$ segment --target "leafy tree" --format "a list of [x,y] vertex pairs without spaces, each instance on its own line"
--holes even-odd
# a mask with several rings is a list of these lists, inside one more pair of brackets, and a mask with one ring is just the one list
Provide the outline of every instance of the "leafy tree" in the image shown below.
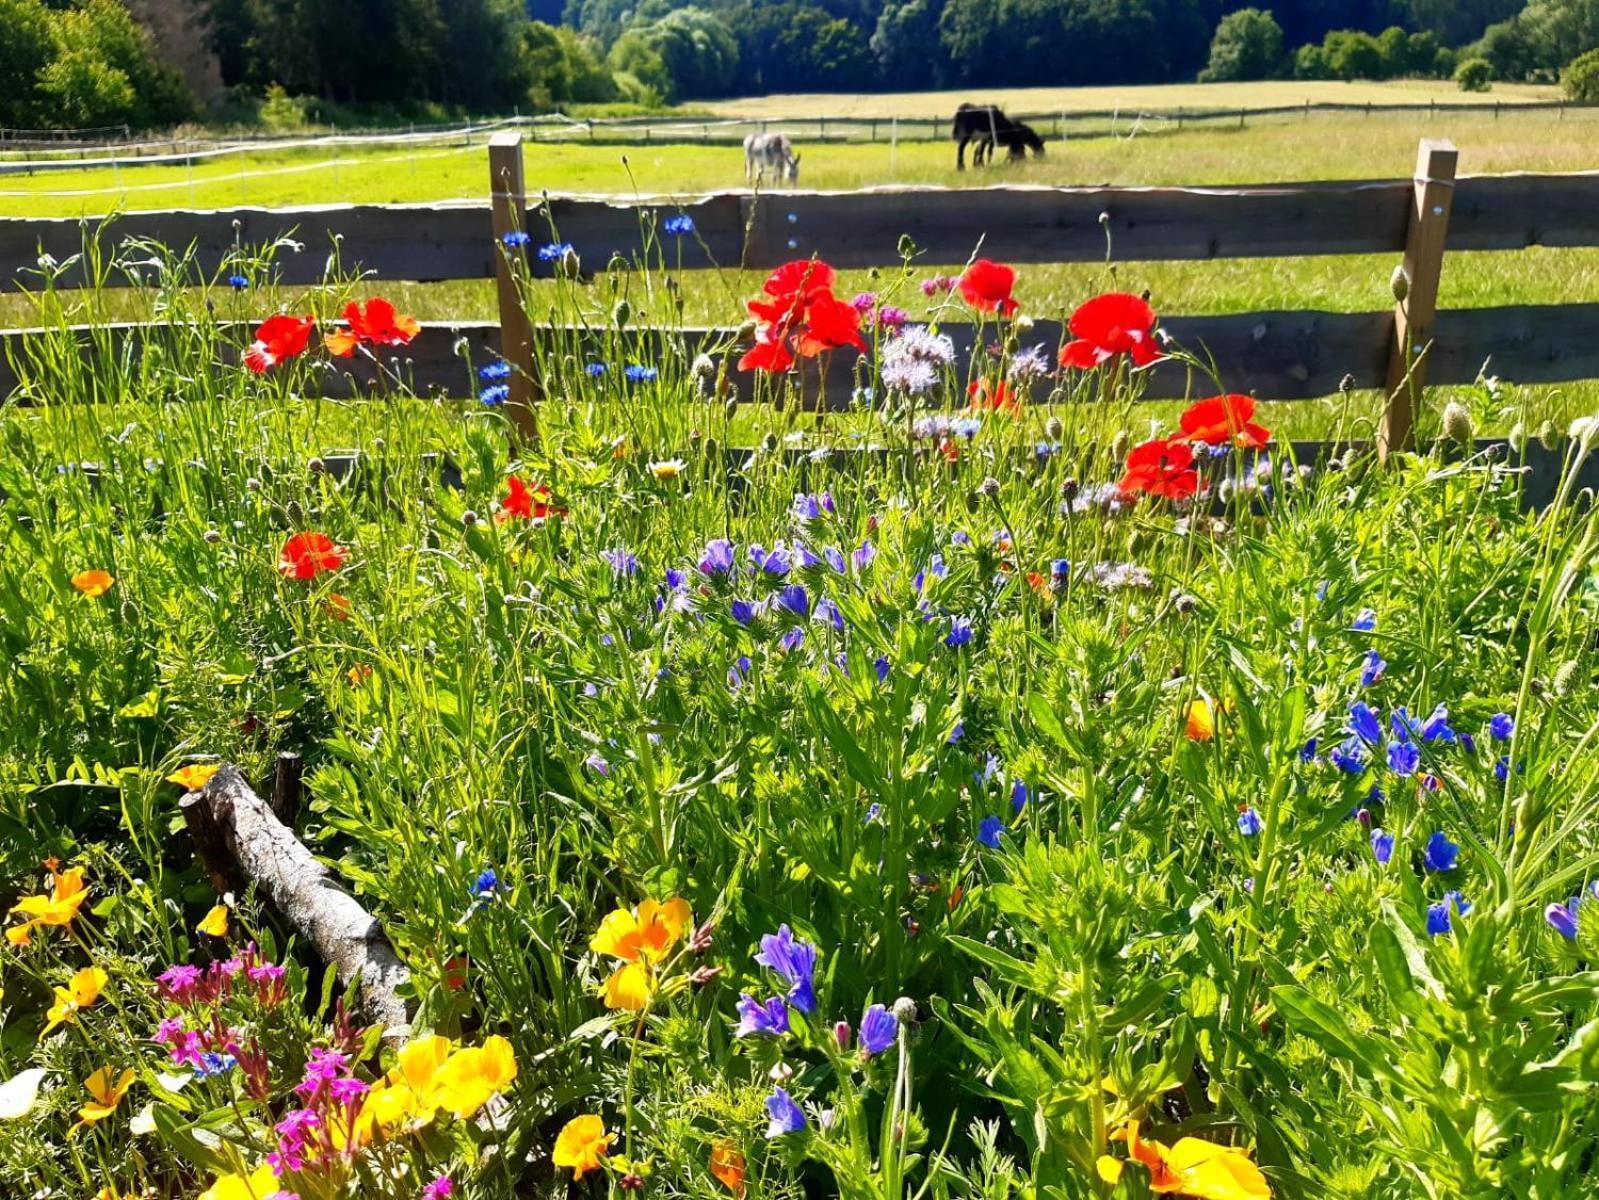
[[601,64],[591,40],[569,28],[555,27],[537,21],[527,23],[521,34],[521,55],[533,82],[529,100],[535,108],[549,110],[576,103],[604,103],[617,99],[617,85],[610,72]]
[[876,84],[886,89],[913,89],[946,84],[950,75],[948,61],[941,52],[942,46],[939,40],[939,22],[945,0],[891,0],[882,7],[869,47],[877,62]]
[[1469,92],[1486,92],[1490,90],[1494,79],[1494,68],[1487,59],[1479,57],[1467,57],[1458,64],[1454,77],[1461,90]]
[[809,0],[777,0],[773,2],[744,3],[728,10],[725,15],[739,42],[740,67],[737,78],[737,90],[748,93],[809,91],[860,90],[862,79],[871,77],[872,59],[864,31],[847,20],[831,16],[827,10]]
[[1244,8],[1227,15],[1218,26],[1211,42],[1209,64],[1199,75],[1200,82],[1255,80],[1268,78],[1277,72],[1283,60],[1283,31],[1269,10]]
[[1350,30],[1339,30],[1329,33],[1324,43],[1327,69],[1331,77],[1348,81],[1359,79],[1374,79],[1383,77],[1385,59],[1376,38],[1362,31]]
[[14,127],[33,127],[45,123],[43,105],[47,102],[38,89],[39,76],[54,55],[50,29],[50,15],[39,0],[0,0],[0,123]]
[[739,44],[723,18],[703,9],[692,7],[677,10],[656,21],[629,29],[616,43],[608,60],[615,69],[628,71],[645,82],[653,82],[640,67],[646,67],[649,74],[660,73],[662,93],[670,99],[726,95],[738,76]]
[[1589,103],[1599,102],[1599,48],[1584,53],[1571,61],[1562,71],[1561,82],[1566,96],[1575,101]]
[[1460,45],[1479,38],[1490,24],[1509,18],[1521,9],[1526,0],[1403,0],[1400,23],[1418,30],[1432,33],[1440,44],[1448,46]]
[[1197,69],[1209,26],[1196,0],[957,0],[948,0],[940,21],[940,35],[955,78],[970,84],[1076,84],[1158,81]]
[[1498,79],[1555,79],[1561,67],[1590,49],[1599,48],[1599,0],[1531,0],[1523,11],[1505,21],[1490,26],[1473,50],[1474,54],[1488,59]]

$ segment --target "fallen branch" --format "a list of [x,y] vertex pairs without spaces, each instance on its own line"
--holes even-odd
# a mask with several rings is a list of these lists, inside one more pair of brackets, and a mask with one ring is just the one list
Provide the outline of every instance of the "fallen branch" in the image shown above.
[[358,982],[356,1006],[365,1017],[384,1026],[384,1040],[403,1040],[409,1033],[409,1015],[399,991],[409,980],[409,971],[397,956],[377,920],[335,881],[332,874],[273,812],[270,806],[252,790],[234,766],[224,765],[201,790],[186,795],[179,802],[196,849],[219,892],[239,889],[253,882],[349,986]]

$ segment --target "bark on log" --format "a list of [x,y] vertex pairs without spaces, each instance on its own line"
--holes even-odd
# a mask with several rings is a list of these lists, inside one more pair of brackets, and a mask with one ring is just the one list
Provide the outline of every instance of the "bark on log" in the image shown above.
[[385,1040],[402,1041],[409,1035],[409,1015],[398,990],[409,981],[409,972],[397,956],[377,920],[335,881],[330,872],[249,786],[234,766],[225,764],[201,790],[182,797],[180,806],[213,882],[241,878],[254,884],[313,946],[347,986],[357,984],[355,1007],[367,1018],[383,1025]]

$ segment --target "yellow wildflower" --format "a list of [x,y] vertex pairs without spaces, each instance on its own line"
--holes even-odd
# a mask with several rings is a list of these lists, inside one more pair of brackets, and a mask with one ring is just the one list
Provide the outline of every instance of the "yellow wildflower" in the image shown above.
[[48,1023],[41,1035],[41,1039],[63,1023],[76,1022],[78,1012],[94,1003],[108,981],[107,973],[96,965],[77,971],[66,986],[53,988],[55,999],[48,1012]]
[[113,1114],[133,1082],[136,1074],[129,1068],[114,1078],[111,1067],[102,1067],[84,1081],[84,1086],[93,1098],[79,1109],[80,1120],[73,1126],[71,1133],[81,1127],[95,1124]]
[[14,946],[29,945],[32,929],[38,926],[61,927],[69,925],[88,896],[83,880],[84,872],[80,867],[58,872],[52,865],[52,888],[50,893],[26,897],[19,900],[10,911],[14,914],[22,914],[26,919],[24,923],[6,930],[6,939]]
[[599,1169],[612,1138],[605,1132],[602,1117],[592,1114],[577,1116],[569,1121],[558,1134],[553,1151],[553,1163],[558,1168],[571,1168],[575,1179],[580,1179],[587,1171]]
[[71,578],[72,585],[81,593],[91,599],[97,598],[108,592],[115,584],[115,578],[108,572],[99,568],[78,573]]

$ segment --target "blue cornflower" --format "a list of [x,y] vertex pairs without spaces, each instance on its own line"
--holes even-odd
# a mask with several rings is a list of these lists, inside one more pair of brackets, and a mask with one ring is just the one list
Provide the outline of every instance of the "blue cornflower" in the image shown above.
[[956,530],[951,534],[950,541],[953,546],[962,547],[968,547],[971,543],[970,535],[965,530]]
[[498,881],[497,872],[490,867],[482,871],[475,880],[473,887],[473,895],[479,899],[491,898],[498,889]]
[[1051,560],[1050,573],[1052,581],[1059,583],[1063,582],[1070,576],[1071,564],[1067,558]]
[[731,601],[730,608],[732,617],[742,625],[748,626],[752,624],[756,615],[756,607],[754,602],[747,600],[735,599]]
[[1579,906],[1584,899],[1580,894],[1570,898],[1567,904],[1552,903],[1545,909],[1545,919],[1566,940],[1576,940],[1579,927]]
[[1359,774],[1365,767],[1366,751],[1364,743],[1357,736],[1352,736],[1333,749],[1329,755],[1330,761],[1340,770],[1350,774]]
[[1452,932],[1451,910],[1460,916],[1468,915],[1472,908],[1471,903],[1465,900],[1461,892],[1453,890],[1446,893],[1443,900],[1429,906],[1426,925],[1427,931],[1432,937]]
[[1419,750],[1413,743],[1406,741],[1396,741],[1389,744],[1387,748],[1387,761],[1389,766],[1396,774],[1406,777],[1414,774],[1418,767],[1420,757]]
[[736,1006],[740,1019],[734,1031],[736,1038],[757,1035],[781,1036],[790,1030],[788,1008],[782,997],[774,996],[763,1002],[756,1001],[749,993],[742,993]]
[[1000,848],[1000,835],[1004,827],[1000,817],[992,815],[982,819],[979,825],[978,834],[978,840],[980,844],[988,848],[996,850]]
[[245,290],[250,286],[250,282],[248,278],[241,274],[232,274],[227,277],[226,283],[234,290],[239,291]]
[[1020,814],[1030,800],[1031,794],[1027,784],[1021,778],[1013,781],[1011,792],[1011,800],[1014,812]]
[[1501,783],[1507,781],[1510,768],[1510,760],[1508,755],[1499,757],[1494,766],[1494,772],[1497,780]]
[[662,224],[662,229],[666,234],[680,237],[694,233],[695,225],[693,219],[685,214],[666,218]]
[[502,359],[499,359],[488,363],[479,368],[478,373],[480,379],[485,382],[495,382],[502,381],[510,377],[512,369],[509,363]]
[[501,242],[508,247],[515,248],[527,246],[532,241],[530,236],[526,231],[514,230],[502,235]]
[[769,1118],[769,1123],[766,1136],[769,1140],[788,1134],[800,1132],[806,1128],[807,1122],[804,1114],[785,1089],[779,1085],[766,1100],[766,1108]]
[[882,809],[882,805],[878,802],[873,802],[868,808],[865,815],[864,823],[869,824],[881,819]]
[[753,957],[757,963],[771,970],[789,984],[787,999],[799,1012],[809,1015],[815,1011],[814,974],[817,954],[814,945],[794,938],[790,928],[786,923],[780,925],[776,933],[762,936],[760,944],[762,949]]
[[726,575],[732,570],[734,559],[734,545],[729,539],[713,539],[706,544],[699,563],[699,569],[703,574],[713,576]]
[[1457,737],[1456,733],[1448,724],[1448,708],[1440,703],[1428,718],[1419,725],[1419,737],[1426,743],[1440,742],[1447,745],[1456,743]]
[[1489,725],[1489,732],[1492,740],[1502,742],[1510,740],[1514,733],[1515,723],[1513,716],[1507,713],[1497,713],[1491,719]]
[[237,1066],[237,1058],[230,1054],[209,1051],[201,1053],[199,1062],[193,1068],[196,1078],[206,1078],[225,1074]]
[[876,1055],[889,1049],[894,1045],[898,1031],[898,1020],[883,1004],[873,1004],[864,1011],[859,1028],[859,1041],[861,1048],[866,1055]]
[[653,367],[636,364],[630,364],[624,370],[624,375],[628,382],[635,384],[653,382],[658,378],[658,370]]
[[1383,660],[1375,649],[1371,649],[1367,652],[1361,668],[1360,677],[1360,686],[1368,688],[1381,680],[1388,664]]
[[489,407],[495,407],[501,405],[509,398],[510,392],[509,386],[504,384],[495,384],[482,389],[479,394],[479,399],[482,404]]
[[602,551],[601,556],[611,567],[615,575],[620,578],[630,577],[636,575],[639,569],[638,559],[626,549],[618,547]]
[[810,614],[810,601],[807,591],[803,585],[794,584],[783,587],[777,594],[777,602],[780,607],[803,618]]
[[1434,872],[1445,872],[1455,869],[1460,846],[1452,842],[1441,832],[1434,832],[1429,839],[1424,850],[1423,864],[1426,870]]
[[[1363,608],[1357,615],[1350,628],[1355,632],[1368,633],[1375,630],[1377,622],[1376,614],[1372,608]],[[1323,591],[1318,598],[1324,598],[1325,592],[1325,585],[1323,585]]]
[[1380,829],[1373,829],[1370,836],[1371,847],[1376,861],[1381,865],[1387,865],[1391,859],[1394,849],[1395,839],[1393,833]]
[[588,363],[585,368],[586,373],[592,378],[601,378],[608,372],[608,364],[596,361]]
[[957,648],[972,642],[973,632],[970,620],[958,615],[951,618],[951,631],[943,638],[945,645],[951,648]]
[[964,735],[964,723],[958,720],[946,738],[946,744],[951,745],[957,745]]
[[1237,825],[1241,834],[1246,837],[1253,837],[1258,835],[1263,828],[1263,821],[1257,810],[1252,806],[1246,806],[1239,813],[1237,819]]
[[1374,745],[1381,741],[1383,737],[1381,723],[1375,711],[1360,700],[1350,706],[1348,730],[1363,742]]
[[[540,261],[551,263],[559,261],[568,253],[573,251],[572,243],[552,242],[541,245],[536,252]],[[526,245],[526,241],[512,243],[508,240],[508,244]],[[508,239],[515,235],[507,234]],[[522,235],[524,239],[527,235]]]

